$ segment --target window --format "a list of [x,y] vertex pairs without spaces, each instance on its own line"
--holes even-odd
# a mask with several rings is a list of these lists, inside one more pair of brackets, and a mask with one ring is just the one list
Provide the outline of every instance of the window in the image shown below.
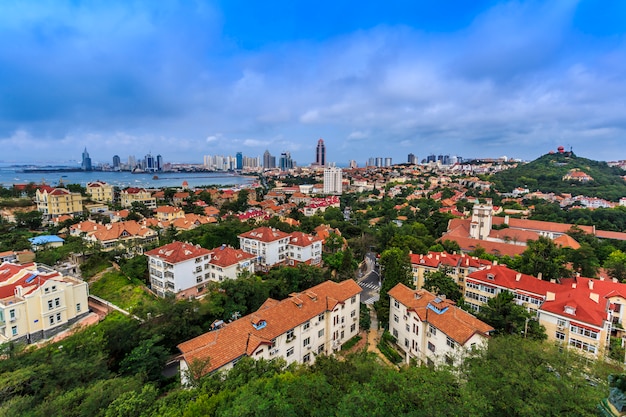
[[11,321],[15,320],[16,318],[16,313],[15,309],[11,309],[10,311],[9,309],[9,316]]
[[303,324],[302,329],[303,331],[307,331],[308,330],[310,326],[310,321],[309,323],[308,321]]
[[49,324],[52,325],[55,323],[54,318],[54,316],[52,315],[50,316],[49,317]]
[[350,315],[351,317],[355,317],[356,315],[356,310],[352,310]]
[[287,341],[290,341],[294,339],[295,338],[294,333],[294,329],[291,329],[287,331],[286,335]]
[[320,354],[324,352],[324,345],[322,344],[320,345],[319,345],[317,350],[318,354]]
[[598,339],[598,337],[599,333],[591,330],[573,325],[570,326],[570,331],[577,334],[582,335],[586,337],[594,339]]
[[76,311],[79,312],[81,311],[81,305],[82,304],[78,303],[76,305]]
[[394,313],[394,318],[393,316],[394,322],[398,323],[399,322],[399,318],[397,314],[396,316]]
[[566,321],[562,319],[558,319],[557,322],[557,326],[560,327],[565,327],[566,325]]
[[57,322],[61,321],[61,313],[57,313],[56,316],[56,318]]
[[413,332],[415,335],[419,335],[419,325],[418,325],[414,323],[413,326]]
[[60,305],[60,298],[56,298],[54,299],[55,307],[60,307],[61,303]]
[[310,337],[308,337],[303,340],[303,346],[305,347],[310,345]]
[[320,329],[318,332],[318,337],[323,337],[324,333],[324,329]]
[[446,341],[447,346],[448,346],[453,349],[456,347],[456,343],[452,338],[448,337],[447,336]]
[[48,300],[48,308],[49,310],[53,309],[53,300]]
[[394,306],[395,308],[399,308],[400,304],[399,301],[395,300],[394,301]]
[[287,350],[286,355],[288,357],[292,356],[294,353],[294,347],[292,347]]
[[392,333],[395,338],[399,337],[398,336],[398,331],[395,329],[393,329]]
[[565,334],[561,332],[557,331],[555,335],[556,339],[562,341],[566,340],[565,339]]
[[302,360],[305,364],[306,363],[310,361],[310,353],[308,353],[304,355]]
[[356,324],[353,323],[350,328],[350,332],[354,332],[356,329]]
[[434,326],[430,325],[429,326],[429,331],[433,337],[434,336],[437,334],[437,330]]
[[407,347],[408,349],[409,345],[409,341],[406,337],[404,340],[404,344],[406,348]]
[[435,345],[433,343],[429,342],[428,343],[428,350],[432,351],[430,352],[435,352]]
[[318,317],[318,321],[320,322],[324,320],[324,313],[321,313]]
[[351,304],[354,304],[356,301],[356,296],[353,296],[351,299]]
[[587,351],[594,354],[596,353],[596,346],[590,344],[573,338],[570,338],[570,342],[569,343],[570,345],[582,350]]
[[405,330],[408,332],[410,332],[410,325],[408,324],[405,325]]
[[342,329],[340,339],[343,339],[344,337],[344,332]]

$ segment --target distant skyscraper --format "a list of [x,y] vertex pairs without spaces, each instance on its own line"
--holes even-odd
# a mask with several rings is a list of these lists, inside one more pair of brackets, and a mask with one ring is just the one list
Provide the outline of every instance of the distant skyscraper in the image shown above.
[[293,160],[291,158],[290,152],[282,152],[279,161],[279,166],[281,170],[282,171],[286,171],[293,168],[294,166]]
[[416,165],[418,160],[417,156],[412,153],[409,153],[408,156],[408,160],[407,162],[412,165]]
[[354,160],[350,160],[349,163],[349,168],[357,168],[357,162]]
[[391,167],[392,165],[392,158],[390,157],[386,157],[384,160],[384,166],[387,167]]
[[323,190],[324,194],[329,194],[338,195],[342,194],[342,169],[332,166],[324,169],[324,173]]
[[137,165],[135,156],[132,156],[132,155],[128,157],[128,161],[129,169],[132,170],[137,166],[135,165]]
[[318,141],[316,149],[316,165],[321,166],[325,166],[326,164],[326,151],[325,147],[324,140],[320,138]]
[[121,161],[119,155],[114,155],[113,158],[113,168],[116,169],[120,169]]
[[156,158],[156,170],[158,171],[162,171],[163,169],[163,158],[159,153]]
[[236,155],[236,169],[238,170],[242,170],[243,168],[243,156],[242,152],[237,152]]
[[84,171],[91,171],[92,169],[92,164],[91,159],[88,152],[87,151],[86,146],[82,154],[82,158],[81,169]]
[[270,154],[268,149],[266,150],[263,155],[263,169],[272,169],[276,167],[276,161],[275,157]]
[[151,172],[156,170],[156,162],[154,157],[150,153],[145,156],[144,161],[144,169],[147,171]]

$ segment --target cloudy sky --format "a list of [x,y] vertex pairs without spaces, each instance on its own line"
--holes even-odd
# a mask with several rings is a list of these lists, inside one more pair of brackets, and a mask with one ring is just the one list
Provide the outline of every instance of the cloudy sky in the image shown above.
[[0,162],[77,160],[86,145],[94,161],[110,162],[113,155],[162,154],[167,162],[200,162],[206,154],[258,156],[268,149],[275,155],[288,150],[300,166],[312,163],[317,139],[325,139],[328,159],[342,165],[354,158],[361,166],[369,156],[393,157],[394,162],[404,162],[411,151],[421,159],[431,153],[478,157],[508,156],[531,160],[562,144],[579,155],[602,160],[626,159],[626,0],[485,1],[434,1],[396,0],[373,2],[342,1],[169,0],[4,0],[0,4]]

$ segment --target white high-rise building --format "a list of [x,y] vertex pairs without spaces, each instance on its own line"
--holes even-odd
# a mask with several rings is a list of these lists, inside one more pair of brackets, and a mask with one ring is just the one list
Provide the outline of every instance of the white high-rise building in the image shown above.
[[324,169],[324,173],[323,190],[324,194],[342,195],[342,169],[332,166]]

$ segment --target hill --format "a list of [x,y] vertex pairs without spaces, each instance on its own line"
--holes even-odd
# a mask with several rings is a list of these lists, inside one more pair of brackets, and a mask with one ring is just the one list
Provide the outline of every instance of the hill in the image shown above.
[[496,174],[491,178],[495,185],[496,190],[503,192],[509,192],[518,187],[527,188],[531,191],[536,191],[560,193],[569,193],[573,195],[582,195],[602,198],[612,201],[617,201],[622,197],[626,196],[626,181],[622,178],[626,172],[617,167],[610,167],[606,163],[576,156],[573,152],[546,154],[533,161]]

